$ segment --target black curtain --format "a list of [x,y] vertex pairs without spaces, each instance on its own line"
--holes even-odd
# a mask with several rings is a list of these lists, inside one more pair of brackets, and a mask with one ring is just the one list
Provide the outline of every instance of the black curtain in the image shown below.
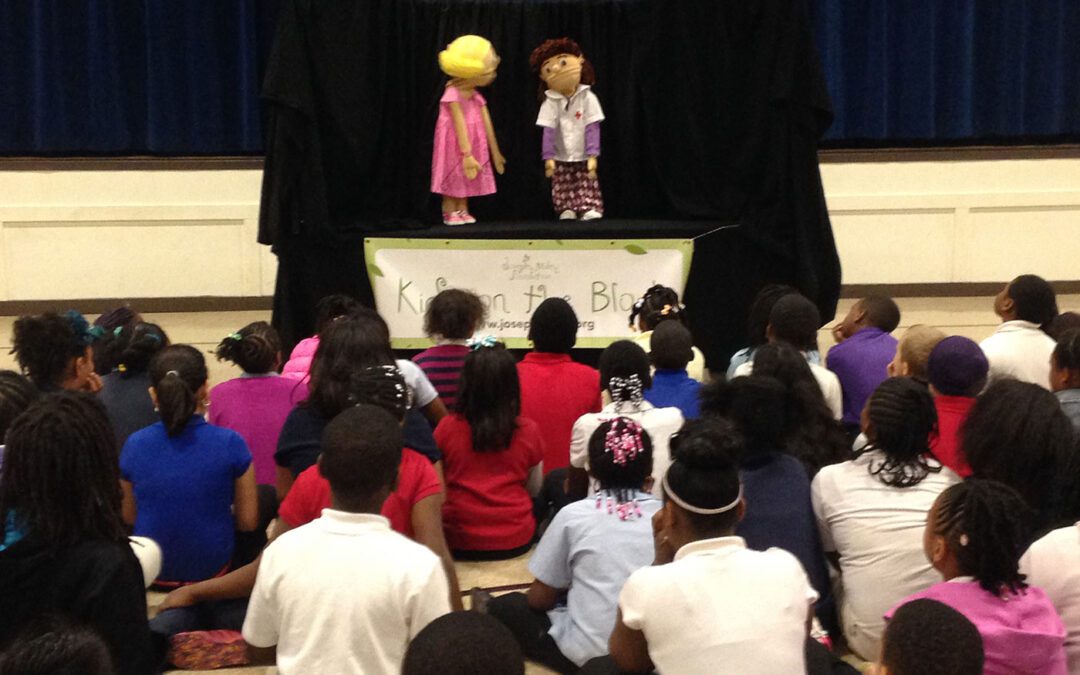
[[498,79],[486,93],[508,166],[496,196],[474,200],[477,218],[502,221],[553,219],[539,155],[537,80],[528,70],[527,54],[544,39],[566,35],[578,40],[597,71],[596,91],[605,108],[601,173],[609,218],[687,220],[710,224],[740,223],[740,229],[700,240],[687,297],[698,339],[716,368],[742,340],[742,317],[753,293],[765,280],[795,283],[831,317],[839,291],[839,266],[817,170],[816,144],[832,117],[804,3],[787,0],[668,0],[553,2],[438,2],[427,0],[283,0],[263,93],[268,107],[267,153],[259,241],[273,245],[280,263],[274,318],[288,342],[310,332],[314,302],[325,292],[345,291],[370,299],[362,258],[362,234],[422,226],[438,221],[438,200],[428,192],[433,127],[444,80],[436,65],[436,53],[459,34],[476,33],[489,37],[502,58]]

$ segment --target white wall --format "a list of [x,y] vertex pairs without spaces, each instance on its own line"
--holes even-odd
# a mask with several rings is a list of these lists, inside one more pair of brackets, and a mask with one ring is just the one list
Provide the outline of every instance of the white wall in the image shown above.
[[[255,296],[272,295],[276,261],[268,249],[255,243],[261,171],[250,170],[213,171],[0,171],[0,300],[38,300],[112,297]],[[972,282],[1001,281],[1031,270],[1053,280],[1080,280],[1080,159],[823,164],[822,173],[847,284]]]

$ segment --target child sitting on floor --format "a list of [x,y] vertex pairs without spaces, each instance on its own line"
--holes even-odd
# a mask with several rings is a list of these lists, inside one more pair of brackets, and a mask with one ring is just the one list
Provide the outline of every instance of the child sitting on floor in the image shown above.
[[1009,377],[1049,388],[1049,360],[1055,345],[1054,339],[1045,332],[1051,322],[1058,314],[1055,292],[1048,282],[1035,275],[1025,274],[1010,281],[994,299],[994,311],[1003,321],[993,334],[979,343],[990,363],[990,382]]
[[700,382],[691,378],[687,372],[687,365],[693,357],[692,348],[692,337],[688,329],[679,322],[667,321],[661,323],[652,333],[650,344],[650,359],[655,370],[652,375],[652,384],[645,393],[645,399],[657,408],[672,407],[679,408],[686,420],[698,417],[700,406],[699,398]]
[[908,378],[892,378],[882,383],[870,398],[865,411],[864,431],[870,442],[852,460],[823,468],[812,481],[812,501],[824,549],[840,572],[841,624],[850,649],[865,660],[873,659],[879,652],[884,612],[902,598],[933,583],[937,577],[922,553],[922,536],[927,513],[937,496],[947,487],[959,481],[959,477],[929,456],[929,440],[937,418],[928,389]]
[[857,432],[863,407],[877,386],[888,377],[887,368],[895,353],[898,342],[891,334],[900,323],[900,310],[892,298],[881,296],[868,296],[856,302],[838,325],[831,331],[837,343],[828,353],[826,367],[839,378],[843,394],[843,414],[842,421],[848,429]]
[[494,618],[477,612],[455,611],[431,622],[409,643],[400,675],[525,675],[525,663],[521,650],[509,629]]
[[536,529],[532,499],[541,488],[544,452],[543,439],[536,424],[520,415],[520,393],[515,360],[503,345],[490,338],[476,345],[464,362],[455,412],[443,419],[435,431],[435,438],[444,455],[446,488],[446,502],[443,513],[447,539],[456,559],[491,560],[513,558],[526,552],[532,543]]
[[928,365],[929,357],[934,347],[947,336],[935,327],[918,324],[908,328],[898,342],[894,357],[888,366],[888,377],[909,377],[925,385],[928,381]]
[[488,605],[488,612],[511,628],[527,657],[560,673],[573,673],[588,660],[605,654],[616,614],[619,591],[631,573],[651,563],[654,554],[651,520],[662,504],[646,491],[651,485],[651,440],[642,427],[629,418],[617,417],[600,425],[589,439],[590,473],[600,486],[595,497],[571,503],[559,511],[544,534],[530,560],[528,569],[536,576],[527,594],[515,593],[494,598]]
[[894,614],[883,635],[881,654],[877,664],[868,671],[869,675],[982,675],[984,662],[983,640],[977,629],[966,617],[949,606],[935,600],[918,599],[901,606]]
[[[629,317],[630,328],[640,331],[633,341],[648,352],[650,346],[652,333],[661,323],[673,321],[686,326],[686,310],[680,303],[678,293],[673,289],[660,285],[654,285],[647,290],[643,296],[636,301]],[[688,375],[698,382],[706,381],[705,357],[698,348],[691,347],[692,357],[686,368]]]
[[[768,343],[766,332],[769,315],[775,302],[786,295],[799,294],[796,288],[787,285],[777,284],[767,284],[758,291],[754,298],[748,311],[746,334],[748,345],[737,351],[731,356],[726,373],[726,380],[734,379],[736,369],[744,363],[752,361],[758,348]],[[806,353],[808,362],[820,365],[821,361],[820,354],[816,349]]]
[[61,314],[49,312],[40,315],[19,317],[12,325],[12,352],[22,372],[41,392],[54,392],[62,390],[98,393],[102,387],[101,379],[94,369],[93,345],[100,333],[91,328],[82,314],[73,309]]
[[466,343],[481,326],[486,316],[486,309],[478,296],[470,291],[458,289],[448,289],[440,292],[429,302],[424,319],[424,331],[434,341],[435,345],[419,353],[412,359],[423,371],[438,393],[440,398],[448,409],[454,409],[458,388],[458,382],[465,358],[470,351]]
[[253,531],[257,525],[256,483],[250,454],[243,439],[235,432],[208,424],[203,417],[207,402],[207,369],[202,353],[188,345],[173,345],[159,352],[150,365],[151,394],[163,420],[130,436],[121,453],[120,463],[124,518],[137,534],[158,542],[164,557],[158,584],[175,586],[202,580],[224,573],[233,561],[236,531]]
[[382,504],[392,492],[401,460],[402,438],[399,424],[386,410],[364,404],[344,411],[326,426],[318,469],[330,483],[332,507],[324,510],[321,518],[278,537],[264,552],[243,628],[244,639],[255,648],[276,647],[277,669],[283,675],[306,673],[400,673],[408,643],[433,620],[450,611],[447,580],[438,557],[424,547],[391,530],[388,520],[379,514]]
[[1041,589],[1026,584],[1018,569],[1019,560],[1030,536],[1028,516],[1030,511],[1018,493],[1005,485],[991,481],[971,479],[948,489],[938,497],[927,519],[925,541],[926,557],[945,580],[903,600],[885,615],[888,621],[905,603],[922,598],[937,600],[959,611],[975,625],[982,637],[985,656],[984,674],[996,675],[1019,673],[1038,673],[1042,675],[1062,675],[1066,673],[1065,628],[1053,605]]
[[1060,402],[1062,409],[1069,418],[1076,430],[1080,433],[1080,329],[1070,329],[1062,333],[1052,354],[1050,383],[1051,389]]
[[805,647],[808,619],[817,597],[796,557],[783,550],[751,551],[734,532],[746,509],[736,463],[742,441],[731,424],[720,420],[689,421],[672,442],[673,462],[661,482],[664,505],[654,518],[655,565],[634,571],[621,591],[616,624],[609,643],[612,661],[622,670],[637,673],[656,670],[669,675],[715,672],[718,668],[743,675],[805,672]]
[[1062,618],[1068,633],[1065,645],[1070,673],[1080,673],[1080,521],[1052,531],[1033,543],[1021,559],[1020,571],[1026,575],[1026,580],[1044,590]]
[[18,373],[8,370],[0,370],[0,478],[3,472],[4,446],[3,442],[8,429],[17,417],[39,397],[40,393],[29,380]]
[[[116,363],[115,368],[103,375],[99,397],[105,406],[117,438],[118,447],[122,447],[129,435],[161,420],[149,394],[150,382],[148,371],[150,362],[159,351],[169,345],[169,338],[158,325],[140,322],[116,329],[117,334],[112,336],[108,346]],[[96,343],[94,348],[96,357],[99,348]]]
[[988,372],[988,361],[976,342],[961,336],[950,336],[939,342],[931,352],[927,365],[927,372],[938,418],[937,434],[932,437],[930,448],[935,457],[943,464],[964,478],[971,476],[971,468],[962,452],[960,431],[978,395],[985,386]]

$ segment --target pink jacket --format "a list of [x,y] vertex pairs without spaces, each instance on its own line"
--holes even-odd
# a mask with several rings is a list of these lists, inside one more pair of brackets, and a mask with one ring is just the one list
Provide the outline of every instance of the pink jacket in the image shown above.
[[319,336],[312,336],[299,342],[292,351],[289,359],[282,371],[281,376],[297,380],[307,380],[313,359],[319,345]]

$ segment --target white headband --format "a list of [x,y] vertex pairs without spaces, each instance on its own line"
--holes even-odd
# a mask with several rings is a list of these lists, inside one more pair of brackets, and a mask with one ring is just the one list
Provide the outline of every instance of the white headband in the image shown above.
[[732,502],[719,508],[709,509],[694,506],[686,502],[673,492],[668,481],[666,472],[662,479],[662,485],[665,495],[683,509],[692,513],[703,515],[718,515],[730,511],[738,506],[743,497],[743,487],[740,481],[737,497]]

